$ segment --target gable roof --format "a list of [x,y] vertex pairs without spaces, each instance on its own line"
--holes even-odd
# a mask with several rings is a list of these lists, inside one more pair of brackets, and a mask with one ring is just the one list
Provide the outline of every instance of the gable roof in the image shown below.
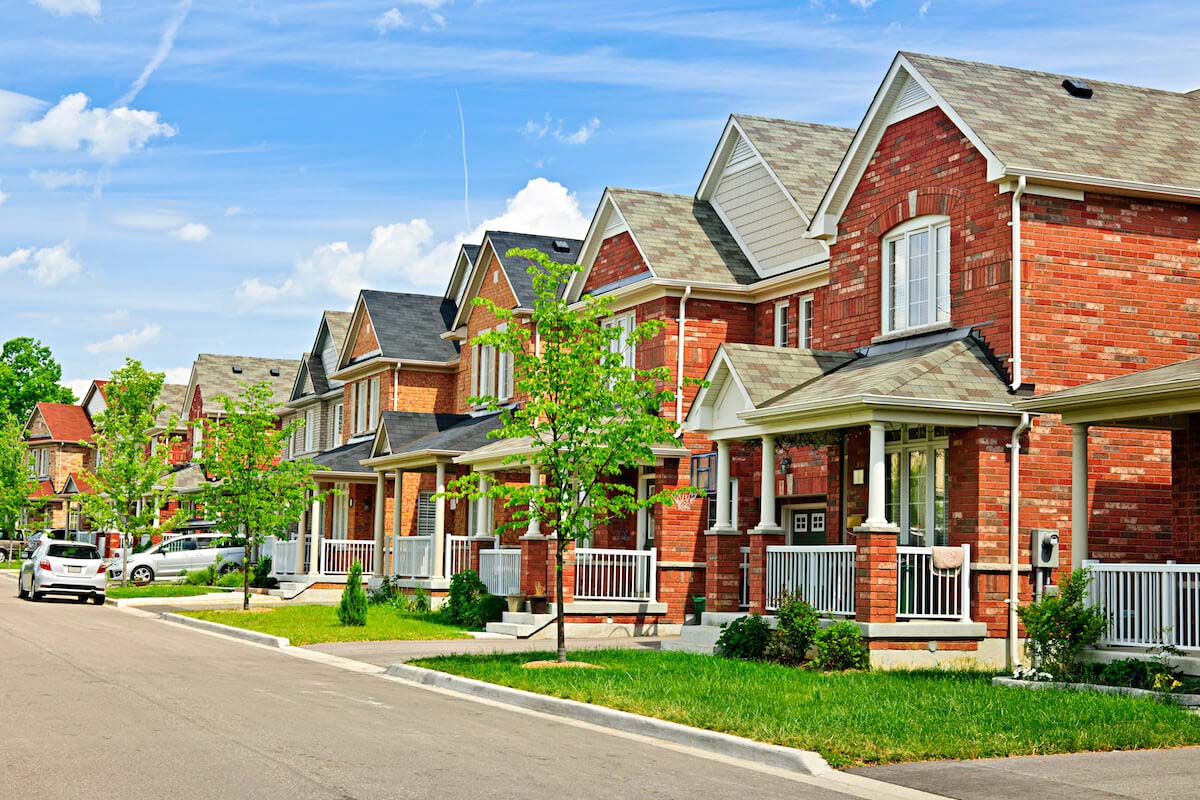
[[452,330],[464,324],[469,317],[473,306],[470,300],[479,290],[483,278],[482,267],[490,261],[489,254],[494,256],[511,288],[518,308],[531,309],[534,303],[533,279],[528,270],[530,261],[519,256],[507,256],[510,249],[537,249],[558,263],[576,263],[584,241],[565,237],[528,234],[500,231],[487,231],[463,282],[460,294],[463,302],[454,315],[452,324],[446,329]]
[[338,363],[326,364],[323,355],[322,339],[327,335],[332,343],[338,362],[344,349],[353,313],[327,310],[322,315],[312,349],[301,357],[290,399],[297,400],[308,395],[321,395],[333,388],[328,375],[338,368]]
[[187,419],[196,387],[201,387],[203,404],[202,413],[223,413],[223,407],[214,399],[223,395],[235,397],[241,393],[243,384],[253,384],[265,381],[271,385],[273,402],[281,406],[287,399],[300,363],[296,360],[209,354],[200,354],[193,364],[188,385],[183,395],[181,419]]
[[403,452],[409,443],[450,428],[471,418],[466,414],[384,411],[381,416],[381,424],[377,432],[371,455],[378,456]]
[[38,402],[30,419],[31,423],[35,415],[39,415],[45,423],[49,433],[48,437],[39,440],[43,441],[65,442],[74,444],[91,438],[94,432],[92,424],[82,406],[69,404]]
[[339,369],[369,357],[350,358],[350,337],[357,334],[364,312],[370,319],[379,347],[379,355],[391,359],[442,363],[454,360],[458,354],[457,344],[441,338],[441,334],[447,330],[456,310],[455,303],[441,296],[362,290],[354,313],[354,321],[348,328],[345,347],[339,358]]
[[169,423],[172,414],[178,414],[180,406],[183,402],[187,387],[185,385],[164,383],[157,399],[157,403],[165,406],[155,420],[156,427],[163,428]]
[[855,353],[732,343],[725,343],[721,346],[749,399],[756,407],[797,386],[803,385],[832,371],[856,358]]
[[490,442],[489,433],[503,426],[502,412],[461,419],[456,423],[411,441],[392,449],[391,455],[410,454],[428,452],[450,454],[461,454],[483,446]]
[[477,244],[464,244],[460,245],[444,296],[448,299],[453,300],[457,305],[462,305],[462,297],[466,283],[469,279],[473,268],[477,262],[481,246]]

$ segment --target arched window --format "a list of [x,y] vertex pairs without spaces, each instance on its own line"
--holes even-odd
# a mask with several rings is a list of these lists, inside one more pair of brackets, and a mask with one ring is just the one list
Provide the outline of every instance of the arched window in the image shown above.
[[885,334],[950,321],[950,231],[949,218],[942,216],[922,216],[907,221],[894,228],[883,237],[883,326]]

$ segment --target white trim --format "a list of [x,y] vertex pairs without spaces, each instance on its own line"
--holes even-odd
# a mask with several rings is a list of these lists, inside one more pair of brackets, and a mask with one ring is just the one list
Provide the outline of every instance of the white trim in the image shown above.
[[[605,235],[608,218],[613,211],[626,220],[611,192],[611,188],[606,188],[582,244],[577,262],[582,268],[572,275],[564,290],[564,296],[570,304],[579,300],[596,257],[603,244],[609,237]],[[653,266],[641,246],[633,230],[629,227],[628,232],[651,278],[656,277]]]
[[812,349],[812,330],[815,325],[814,320],[815,304],[814,295],[810,293],[797,298],[797,305],[798,309],[796,326],[797,330],[797,347],[804,349]]
[[[773,341],[775,347],[790,347],[791,298],[775,301],[773,320]],[[781,316],[781,309],[784,313]]]
[[[900,334],[950,321],[950,236],[951,222],[949,217],[942,215],[921,215],[907,220],[888,230],[880,239],[881,299],[881,335]],[[909,292],[912,282],[908,269],[910,264],[909,254],[913,235],[928,233],[928,244],[926,254],[928,280],[926,284],[928,320],[913,325],[909,320],[911,305]],[[946,319],[938,319],[938,300],[940,291],[938,250],[939,230],[947,230],[945,287],[947,300]],[[893,318],[892,311],[893,300],[898,309],[902,308],[904,321],[898,324]],[[892,298],[893,281],[903,290],[903,296]],[[889,249],[895,245],[895,260],[889,258]],[[893,272],[899,277],[892,281]]]

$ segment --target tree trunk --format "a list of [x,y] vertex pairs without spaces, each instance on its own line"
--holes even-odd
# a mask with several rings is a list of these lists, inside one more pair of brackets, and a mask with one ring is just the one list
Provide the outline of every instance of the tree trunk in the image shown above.
[[121,531],[119,539],[123,544],[121,557],[122,561],[122,574],[121,585],[123,588],[128,586],[128,569],[127,565],[129,550],[131,546],[129,539],[129,534]]
[[246,535],[245,524],[239,526],[244,542],[243,581],[243,610],[249,610],[250,606],[249,579],[251,546],[249,538]]
[[565,629],[565,609],[563,581],[564,550],[566,539],[560,537],[556,542],[556,623],[557,645],[557,662],[562,663],[566,662]]

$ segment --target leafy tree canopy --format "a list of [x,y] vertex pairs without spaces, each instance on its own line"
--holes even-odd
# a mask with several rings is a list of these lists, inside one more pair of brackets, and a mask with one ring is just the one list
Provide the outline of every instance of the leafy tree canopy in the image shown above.
[[27,420],[37,402],[76,403],[74,392],[60,384],[62,373],[61,365],[55,360],[49,347],[30,337],[18,337],[5,342],[0,352],[0,412],[6,411],[22,423]]

